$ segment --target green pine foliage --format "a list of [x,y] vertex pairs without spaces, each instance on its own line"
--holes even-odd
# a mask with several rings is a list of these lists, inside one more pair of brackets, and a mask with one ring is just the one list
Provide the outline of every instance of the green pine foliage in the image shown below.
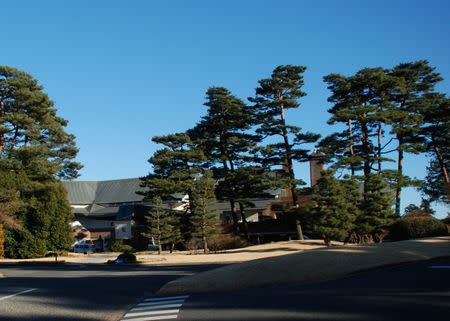
[[147,224],[147,231],[142,234],[149,239],[153,239],[158,247],[158,254],[161,254],[162,246],[169,245],[171,250],[174,248],[175,244],[182,240],[181,233],[179,229],[179,223],[175,214],[170,212],[165,209],[161,198],[157,196],[152,199],[152,209],[145,217]]
[[[206,101],[204,105],[208,108],[207,113],[197,125],[189,131],[205,154],[209,169],[213,171],[215,178],[218,182],[216,189],[216,195],[218,199],[229,201],[235,234],[237,233],[239,220],[236,209],[238,200],[242,198],[241,191],[238,185],[250,184],[249,180],[253,181],[255,191],[259,187],[261,193],[264,186],[255,183],[261,182],[264,178],[266,172],[258,171],[246,171],[247,175],[242,175],[244,168],[249,166],[253,160],[252,151],[260,139],[259,135],[251,134],[250,130],[253,123],[253,119],[249,109],[242,100],[233,95],[224,87],[210,87],[206,93]],[[247,203],[239,202],[241,219],[245,221],[243,210]]]
[[67,249],[70,244],[70,232],[69,221],[72,215],[65,191],[58,179],[76,179],[81,165],[75,161],[77,151],[74,136],[66,132],[67,121],[57,115],[56,108],[37,80],[26,73],[10,67],[0,66],[0,223],[5,224],[5,253],[7,257],[25,258],[43,255],[48,251],[59,251]]
[[270,78],[264,79],[258,81],[259,85],[256,89],[255,97],[249,99],[253,104],[252,109],[256,124],[256,133],[270,140],[266,145],[258,147],[259,157],[259,162],[263,168],[267,168],[277,172],[279,177],[284,177],[286,182],[285,187],[290,188],[292,195],[292,201],[293,205],[297,205],[296,193],[295,190],[297,185],[304,185],[304,182],[295,178],[293,165],[294,161],[301,162],[309,161],[309,149],[302,148],[303,145],[313,143],[319,139],[320,135],[308,132],[302,132],[301,128],[287,123],[286,116],[286,111],[290,109],[295,109],[300,107],[299,99],[307,94],[301,90],[304,83],[303,74],[307,67],[302,66],[284,65],[274,69]]
[[367,242],[374,241],[381,242],[386,235],[388,227],[395,221],[396,217],[394,214],[392,207],[393,200],[392,193],[389,189],[387,184],[383,179],[382,175],[376,174],[370,174],[364,178],[365,180],[365,190],[360,205],[361,214],[359,216],[356,222],[357,227],[356,231],[361,242]]
[[196,179],[195,181],[192,195],[195,206],[192,215],[192,221],[194,228],[193,237],[201,240],[205,254],[209,251],[208,244],[208,240],[216,231],[216,227],[218,223],[218,214],[216,206],[215,189],[215,181],[212,177],[211,173],[206,172],[203,176]]
[[312,216],[314,223],[314,233],[324,239],[325,243],[329,245],[331,240],[343,240],[349,237],[350,233],[354,230],[358,211],[357,205],[359,192],[357,184],[352,181],[341,182],[334,177],[334,173],[330,170],[326,170],[313,188],[312,195],[312,199],[314,203],[312,210]]

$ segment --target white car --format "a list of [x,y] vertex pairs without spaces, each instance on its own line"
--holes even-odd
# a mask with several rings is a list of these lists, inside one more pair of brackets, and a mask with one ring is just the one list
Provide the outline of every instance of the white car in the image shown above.
[[74,253],[85,253],[83,254],[93,253],[96,251],[96,247],[93,245],[88,244],[84,243],[78,243],[80,244],[75,244],[73,248]]

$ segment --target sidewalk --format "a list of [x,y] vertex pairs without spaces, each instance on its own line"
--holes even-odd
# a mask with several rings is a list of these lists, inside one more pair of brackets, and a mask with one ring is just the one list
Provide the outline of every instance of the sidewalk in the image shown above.
[[[156,252],[142,253],[136,253],[138,262],[143,265],[168,265],[191,264],[223,264],[243,262],[258,259],[284,255],[304,251],[317,249],[326,247],[322,240],[307,240],[303,241],[286,241],[271,243],[224,251],[220,253],[203,254],[202,250],[196,253],[192,253],[188,251],[177,251],[173,253],[163,252],[160,256]],[[110,253],[98,253],[85,255],[80,253],[69,253],[68,255],[59,257],[57,261],[63,261],[67,263],[92,264],[103,264],[110,260],[115,260],[120,253],[108,252]],[[45,263],[52,263],[55,261],[53,257],[29,259],[0,259],[0,263],[15,263],[19,264],[36,262]]]
[[387,265],[450,256],[450,237],[431,238],[361,246],[340,246],[256,260],[227,266],[191,276],[181,278],[168,283],[159,290],[159,295],[187,294],[226,291],[248,288],[283,285],[306,282],[314,282],[336,278],[355,272]]

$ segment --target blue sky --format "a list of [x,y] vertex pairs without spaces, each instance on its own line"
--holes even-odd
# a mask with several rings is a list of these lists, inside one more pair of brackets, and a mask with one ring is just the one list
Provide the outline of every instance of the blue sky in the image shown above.
[[[84,165],[80,179],[93,180],[143,176],[150,170],[147,160],[157,148],[150,142],[151,136],[186,130],[193,126],[205,112],[203,104],[206,89],[211,86],[225,86],[242,99],[252,96],[258,80],[267,77],[278,64],[294,64],[307,66],[304,90],[309,94],[301,100],[302,108],[288,113],[289,122],[305,129],[326,135],[334,130],[326,125],[329,94],[322,80],[323,75],[333,72],[349,75],[364,67],[382,66],[387,68],[399,63],[423,59],[429,60],[446,80],[437,87],[439,91],[449,93],[450,83],[450,4],[446,1],[159,1],[98,1],[15,1],[1,2],[0,37],[0,64],[13,66],[33,74],[44,85],[47,92],[56,103],[60,114],[70,121],[68,130],[76,135],[80,150],[79,159]],[[425,174],[426,158],[414,156],[406,158],[405,167],[408,174],[420,178]],[[420,195],[411,189],[404,192],[403,205],[420,202]],[[309,182],[309,172],[307,165],[297,165],[297,176]],[[449,209],[439,206],[439,216],[444,216]]]

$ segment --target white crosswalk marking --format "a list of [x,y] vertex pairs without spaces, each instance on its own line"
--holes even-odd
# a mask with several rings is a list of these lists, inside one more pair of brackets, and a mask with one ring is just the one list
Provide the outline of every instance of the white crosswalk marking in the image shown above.
[[183,296],[164,297],[158,298],[149,298],[145,299],[140,303],[133,308],[126,314],[123,317],[121,321],[142,321],[165,320],[169,320],[178,318],[179,309],[187,298],[190,296],[186,295]]
[[146,317],[138,318],[126,319],[123,321],[144,321],[161,320],[175,319],[179,316],[177,315],[166,315],[168,316],[162,316]]
[[184,300],[169,300],[154,302],[145,302],[138,304],[138,307],[149,306],[155,306],[165,304],[173,304],[182,303],[186,300],[182,299]]
[[155,306],[145,307],[140,307],[138,306],[130,310],[131,311],[135,312],[136,311],[153,310],[155,310],[163,308],[165,309],[170,308],[178,308],[182,306],[182,303],[178,303],[180,304],[168,304]]
[[152,301],[153,302],[167,300],[173,300],[186,299],[190,296],[187,295],[182,296],[167,297],[159,298],[148,298],[143,300],[144,302],[148,302]]

